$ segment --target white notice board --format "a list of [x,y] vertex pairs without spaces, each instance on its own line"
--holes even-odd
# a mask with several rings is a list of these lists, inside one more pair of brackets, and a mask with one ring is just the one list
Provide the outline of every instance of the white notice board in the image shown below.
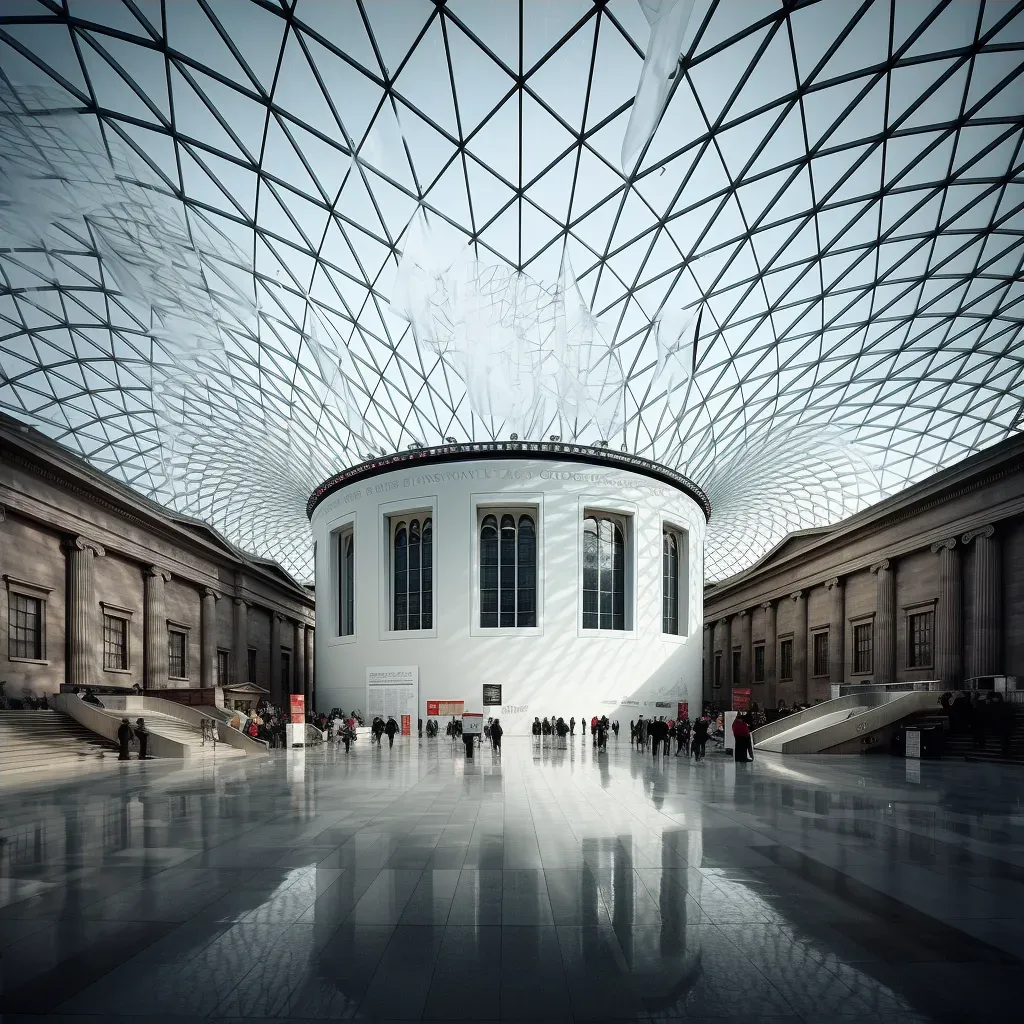
[[411,716],[411,724],[415,727],[418,703],[418,666],[385,666],[367,668],[367,710],[369,717],[368,722],[378,715],[385,719],[392,715],[400,724],[403,715]]

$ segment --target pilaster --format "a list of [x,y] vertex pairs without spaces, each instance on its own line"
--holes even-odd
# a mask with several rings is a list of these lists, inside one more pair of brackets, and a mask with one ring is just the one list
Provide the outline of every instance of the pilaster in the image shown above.
[[964,545],[974,542],[975,546],[971,583],[974,617],[972,652],[968,673],[970,677],[997,675],[1002,673],[1002,647],[1001,568],[999,542],[993,526],[989,524],[966,533],[961,538]]
[[935,622],[935,662],[936,674],[944,686],[955,688],[961,684],[963,676],[963,635],[962,566],[959,547],[956,538],[948,538],[931,545],[931,552],[939,555],[938,576],[938,597]]
[[67,565],[67,682],[74,686],[86,686],[95,684],[97,631],[93,562],[95,557],[104,555],[104,550],[99,544],[82,537],[76,537],[64,543]]
[[870,571],[876,574],[876,612],[874,645],[875,682],[883,684],[896,682],[896,597],[895,574],[889,558],[870,566]]

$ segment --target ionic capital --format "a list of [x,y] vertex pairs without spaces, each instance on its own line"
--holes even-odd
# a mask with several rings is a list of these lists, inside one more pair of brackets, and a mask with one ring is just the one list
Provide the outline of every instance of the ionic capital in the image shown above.
[[790,593],[790,598],[795,602],[803,599],[804,595],[803,589]]
[[760,604],[761,608],[766,611],[772,609],[774,606],[774,601],[768,600],[770,601],[765,601]]
[[243,607],[248,608],[251,603],[240,597],[235,597],[233,602],[236,607]]
[[0,523],[6,522],[6,511],[4,506],[0,504]]
[[83,552],[90,551],[96,556],[101,557],[105,555],[105,550],[99,543],[82,536],[76,536],[68,540],[65,545],[65,550],[69,552],[76,551]]
[[961,542],[965,545],[969,544],[974,538],[990,538],[994,536],[995,530],[993,524],[987,524],[967,532],[962,535]]
[[931,544],[930,549],[933,554],[938,553],[943,550],[955,550],[957,544],[957,540],[954,536]]
[[834,577],[826,582],[825,586],[828,591],[832,591],[842,586],[843,580],[839,577]]
[[167,570],[151,564],[143,569],[143,575],[147,578],[161,578],[165,583],[171,581],[172,574]]
[[884,559],[870,566],[869,572],[874,574],[883,571],[887,571],[891,568],[890,559]]
[[736,618],[741,620],[750,616],[750,612],[748,609],[744,609],[736,614]]

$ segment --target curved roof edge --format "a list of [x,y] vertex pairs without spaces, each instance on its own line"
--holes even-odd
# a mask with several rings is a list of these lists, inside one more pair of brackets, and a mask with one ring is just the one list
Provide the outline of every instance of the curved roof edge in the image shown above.
[[307,502],[307,517],[311,518],[318,505],[333,492],[359,481],[399,469],[481,459],[532,459],[548,461],[570,461],[593,465],[610,466],[644,475],[678,489],[700,505],[707,521],[711,518],[712,509],[709,498],[701,488],[684,475],[643,457],[596,447],[559,442],[509,441],[458,443],[414,449],[362,462],[324,481],[311,495]]

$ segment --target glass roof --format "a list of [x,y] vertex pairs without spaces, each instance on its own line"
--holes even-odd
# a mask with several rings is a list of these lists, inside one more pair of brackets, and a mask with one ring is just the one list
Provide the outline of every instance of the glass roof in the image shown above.
[[1024,4],[986,0],[883,0],[814,4],[713,0],[7,0],[0,7],[0,406],[84,455],[94,465],[307,579],[313,575],[305,499],[320,480],[370,455],[443,442],[523,436],[608,444],[682,470],[705,489],[713,504],[705,568],[710,581],[744,568],[789,530],[826,524],[1004,437],[1023,423]]

